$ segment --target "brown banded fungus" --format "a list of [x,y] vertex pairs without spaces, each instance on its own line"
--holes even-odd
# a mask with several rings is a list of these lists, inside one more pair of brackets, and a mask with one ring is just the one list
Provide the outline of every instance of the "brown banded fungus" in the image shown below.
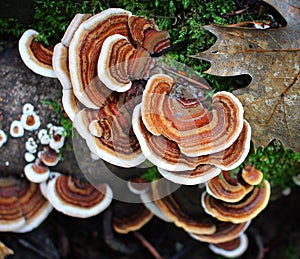
[[251,192],[238,202],[230,203],[217,199],[205,192],[202,195],[201,202],[203,207],[207,213],[216,218],[222,221],[228,222],[239,223],[245,222],[250,220],[257,216],[267,205],[269,201],[270,195],[270,185],[268,181],[264,180],[260,186],[255,186]]
[[216,254],[224,256],[230,258],[242,256],[241,255],[247,250],[248,246],[248,239],[247,235],[243,233],[238,237],[234,239],[223,243],[215,244],[211,244],[209,245],[209,249],[213,251]]
[[52,65],[52,61],[53,51],[47,48],[40,42],[36,41],[36,39],[39,34],[37,31],[30,29],[25,31],[19,41],[19,52],[22,59],[26,66],[36,73],[43,76],[55,78],[57,77],[53,69]]
[[[182,186],[178,189],[172,192],[169,189],[175,186],[172,182],[166,181],[157,181],[152,183],[152,187],[153,197],[157,205],[164,214],[177,226],[183,228],[186,232],[190,232],[198,234],[212,234],[216,231],[216,227],[211,218],[211,217],[206,214],[201,205],[200,201],[200,197],[201,191],[195,187],[190,187]],[[166,193],[171,193],[167,195]]]
[[116,232],[122,234],[127,234],[127,233],[132,231],[136,231],[140,229],[147,223],[152,219],[153,215],[150,210],[149,210],[145,207],[143,203],[133,203],[117,202],[114,208],[113,227]]
[[23,232],[21,233],[30,231],[39,226],[39,225],[49,214],[53,208],[49,202],[45,199],[41,193],[38,185],[23,179],[22,180],[13,178],[0,178],[0,199],[1,203],[0,208],[0,231],[4,231]]
[[135,49],[133,45],[132,45],[127,38],[119,34],[115,34],[110,36],[104,41],[98,62],[98,75],[103,83],[110,89],[114,91],[121,92],[129,90],[132,84],[131,80],[143,79],[147,79],[149,76],[149,72],[154,62],[150,57],[150,53],[143,48]]
[[248,184],[236,174],[232,175],[229,171],[222,171],[220,175],[213,178],[206,183],[206,189],[209,195],[210,195],[217,199],[222,200],[226,202],[232,203],[233,202],[237,202],[244,198],[247,194],[253,190],[253,186]]
[[234,168],[243,162],[249,151],[250,145],[250,136],[251,130],[249,124],[244,120],[242,131],[234,143],[226,149],[217,153],[195,157],[189,157],[182,153],[179,146],[176,142],[169,139],[161,135],[156,136],[149,131],[147,129],[143,122],[140,110],[141,110],[141,105],[137,105],[133,113],[133,129],[135,134],[138,139],[145,157],[159,168],[159,172],[166,178],[176,183],[190,185],[202,183],[214,177],[220,173],[222,168],[229,170]]
[[57,165],[57,164],[60,160],[59,153],[57,153],[57,151],[48,146],[46,146],[42,152],[40,154],[40,158],[43,163],[47,166],[51,167]]
[[263,179],[263,173],[259,170],[254,167],[250,166],[245,166],[243,169],[242,173],[242,177],[244,180],[246,182],[251,185],[258,185]]
[[198,234],[190,233],[190,236],[199,241],[208,243],[213,244],[217,244],[227,242],[232,240],[238,237],[247,230],[251,222],[252,221],[248,221],[243,223],[236,224],[229,222],[216,221],[216,229],[215,233],[208,235],[202,235]]
[[45,181],[49,178],[50,172],[49,168],[45,165],[41,159],[37,158],[34,163],[30,163],[25,166],[24,168],[24,172],[27,179],[32,182],[36,183],[40,183]]
[[100,110],[85,109],[79,112],[76,116],[74,121],[74,125],[82,137],[86,140],[87,144],[92,152],[106,161],[112,164],[123,167],[133,167],[143,162],[145,158],[141,150],[140,145],[136,137],[133,133],[131,124],[132,118],[132,112],[134,107],[140,100],[139,94],[142,90],[141,86],[138,82],[134,82],[130,90],[119,95],[112,94],[106,104]]
[[142,17],[136,16],[130,16],[128,23],[130,30],[131,36],[134,42],[138,48],[142,47],[150,53],[158,53],[170,46],[169,34],[167,30],[160,31],[155,23],[152,19],[147,20]]
[[47,182],[47,192],[46,196],[55,209],[67,215],[80,218],[85,218],[97,215],[108,207],[111,203],[113,194],[111,188],[106,184],[98,184],[97,189],[85,180],[80,180],[74,177],[56,174],[54,177]]
[[142,119],[148,131],[157,136],[161,135],[177,143],[182,153],[188,156],[193,157],[215,153],[224,150],[233,144],[240,134],[243,127],[243,108],[239,100],[233,95],[227,92],[219,92],[214,95],[212,101],[212,107],[211,111],[206,109],[201,102],[194,101],[192,105],[183,94],[173,94],[171,93],[182,86],[176,84],[172,77],[162,74],[156,74],[149,79],[143,94],[141,109]]

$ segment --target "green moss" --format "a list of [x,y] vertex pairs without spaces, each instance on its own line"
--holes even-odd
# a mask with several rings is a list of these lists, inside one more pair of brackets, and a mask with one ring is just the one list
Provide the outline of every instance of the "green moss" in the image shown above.
[[157,167],[151,167],[151,168],[147,170],[144,174],[142,174],[141,178],[145,180],[150,182],[158,179],[162,177],[161,176],[158,171]]
[[265,148],[259,147],[255,152],[252,145],[250,153],[244,163],[252,165],[263,172],[264,178],[270,181],[272,187],[278,187],[282,189],[293,186],[294,184],[292,177],[300,173],[299,171],[300,167],[300,152],[295,153],[289,149],[285,149],[279,141],[273,141]]

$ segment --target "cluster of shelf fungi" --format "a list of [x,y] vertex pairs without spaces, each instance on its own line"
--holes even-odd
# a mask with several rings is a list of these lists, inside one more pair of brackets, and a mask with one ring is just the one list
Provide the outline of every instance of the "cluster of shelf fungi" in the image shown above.
[[[154,216],[174,224],[190,234],[191,238],[208,243],[211,250],[229,257],[241,255],[247,248],[248,240],[245,232],[251,221],[255,217],[267,206],[270,195],[270,185],[263,177],[262,173],[251,166],[246,166],[241,170],[232,171],[243,163],[250,149],[251,127],[243,117],[243,107],[237,98],[229,92],[219,92],[214,94],[210,101],[206,96],[211,89],[206,82],[195,74],[173,68],[175,62],[168,63],[161,56],[171,45],[168,32],[159,30],[155,22],[132,14],[125,10],[112,8],[95,15],[87,14],[77,14],[70,24],[60,42],[56,44],[53,50],[48,49],[34,39],[40,34],[33,30],[25,31],[19,42],[19,50],[24,63],[35,73],[48,77],[57,77],[62,86],[62,103],[65,111],[80,135],[85,141],[92,154],[117,167],[133,168],[147,161],[156,166],[162,177],[157,181],[140,183],[140,179],[128,181],[128,189],[141,198],[134,216],[116,217],[114,221],[114,230],[123,234],[140,229]],[[0,208],[0,231],[26,232],[36,228],[47,216],[53,208],[70,216],[84,218],[99,214],[109,206],[113,198],[114,189],[104,182],[95,186],[84,180],[50,171],[46,177],[31,177],[30,181],[23,179],[6,178],[0,179],[0,193],[1,203],[5,202],[8,206]],[[41,160],[33,169],[37,175],[41,175],[43,170],[39,170],[44,164]]]

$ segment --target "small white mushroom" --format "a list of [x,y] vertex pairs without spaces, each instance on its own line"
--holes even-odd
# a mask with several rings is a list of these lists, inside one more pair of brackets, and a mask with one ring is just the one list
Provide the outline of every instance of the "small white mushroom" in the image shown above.
[[23,106],[23,114],[27,115],[31,115],[34,111],[34,106],[30,103],[25,103]]
[[34,112],[31,114],[23,114],[21,117],[21,122],[25,130],[29,131],[33,131],[38,129],[40,126],[40,119],[38,115]]
[[41,144],[44,145],[48,145],[50,142],[50,138],[48,134],[48,131],[45,129],[41,129],[38,134],[38,139],[39,139]]
[[288,187],[286,188],[282,191],[282,193],[285,197],[286,196],[290,195],[291,191],[291,189],[292,188]]
[[0,128],[0,147],[2,147],[7,141],[7,137],[6,133],[2,130]]
[[22,137],[24,134],[24,129],[22,123],[19,121],[15,120],[11,123],[10,130],[10,134],[11,136],[16,138],[18,137]]
[[27,152],[24,154],[24,157],[25,161],[29,163],[35,160],[35,155],[31,154],[33,153]]
[[26,141],[25,146],[26,150],[30,153],[36,153],[38,145],[37,144],[33,138],[31,137]]
[[66,130],[63,127],[59,126],[52,126],[50,129],[49,134],[50,132],[50,139],[49,146],[53,149],[57,150],[63,147],[65,140],[64,131]]
[[293,176],[293,180],[296,185],[299,186],[300,186],[300,174],[299,174],[295,176]]

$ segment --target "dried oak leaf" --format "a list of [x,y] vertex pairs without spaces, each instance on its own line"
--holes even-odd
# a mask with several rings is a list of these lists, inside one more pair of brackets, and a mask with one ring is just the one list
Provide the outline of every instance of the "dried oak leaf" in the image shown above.
[[220,76],[231,76],[243,74],[249,74],[252,78],[251,83],[246,87],[233,92],[240,100],[243,103],[245,111],[245,118],[249,121],[252,128],[252,137],[255,147],[262,146],[267,146],[272,139],[278,139],[284,144],[285,148],[289,148],[296,152],[300,150],[300,113],[299,109],[300,105],[300,74],[300,4],[299,0],[290,0],[289,2],[281,0],[266,0],[266,2],[276,8],[286,20],[287,26],[274,29],[261,30],[255,29],[213,25],[204,26],[204,28],[217,36],[217,41],[211,48],[195,56],[211,62],[211,67],[205,72]]

